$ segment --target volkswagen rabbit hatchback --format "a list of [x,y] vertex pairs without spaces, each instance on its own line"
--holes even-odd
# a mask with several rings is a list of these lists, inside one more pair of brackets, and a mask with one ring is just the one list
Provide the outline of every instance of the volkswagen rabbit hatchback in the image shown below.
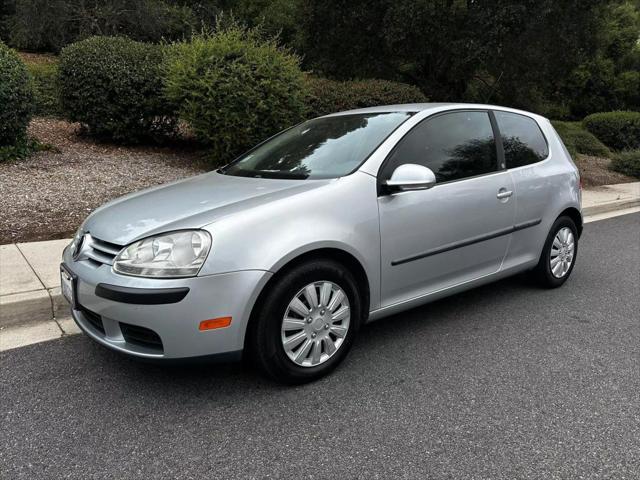
[[546,288],[562,286],[573,270],[582,227],[580,178],[572,159],[548,120],[532,113],[494,106],[432,103],[376,107],[337,113],[307,121],[275,135],[226,166],[215,171],[129,195],[98,208],[86,219],[64,252],[61,267],[62,291],[72,306],[73,319],[90,338],[114,350],[146,359],[177,359],[209,356],[230,359],[248,356],[268,375],[285,383],[302,383],[328,373],[345,358],[361,326],[366,322],[529,269]]

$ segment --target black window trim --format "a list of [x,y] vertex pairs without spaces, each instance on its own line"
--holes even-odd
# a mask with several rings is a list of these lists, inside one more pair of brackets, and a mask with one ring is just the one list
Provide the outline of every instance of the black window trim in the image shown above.
[[[500,140],[500,144],[502,148],[503,162],[505,170],[512,170],[538,164],[549,159],[551,155],[551,149],[547,138],[537,120],[531,116],[523,113],[515,112],[497,108],[490,111],[495,121],[495,130]],[[521,166],[508,168],[506,165],[506,158],[504,157],[504,153],[502,137],[498,124],[497,119],[494,112],[497,112],[521,116],[533,121],[541,135],[547,147],[547,156],[539,160],[536,162]]]
[[501,136],[497,127],[497,122],[491,109],[483,108],[474,109],[472,108],[457,108],[433,113],[429,115],[421,120],[402,136],[387,155],[378,169],[377,177],[377,193],[379,197],[391,194],[385,187],[384,181],[386,180],[383,174],[392,156],[401,143],[403,139],[411,133],[415,129],[424,123],[440,116],[452,113],[469,112],[483,112],[488,114],[496,146],[497,159],[496,170],[481,174],[443,182],[436,183],[432,189],[440,185],[444,185],[496,174],[507,170],[501,166],[506,164]]

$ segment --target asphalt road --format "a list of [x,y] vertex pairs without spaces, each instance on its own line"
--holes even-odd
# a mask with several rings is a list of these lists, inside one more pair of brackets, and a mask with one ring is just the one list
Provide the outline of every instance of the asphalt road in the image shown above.
[[551,291],[537,289],[521,277],[505,280],[366,326],[348,360],[331,376],[313,384],[291,388],[276,385],[241,367],[162,368],[122,358],[80,335],[1,353],[0,432],[0,475],[3,479],[72,478],[462,478],[594,478],[639,479],[640,471],[640,213],[588,224],[581,242],[577,266],[565,287]]

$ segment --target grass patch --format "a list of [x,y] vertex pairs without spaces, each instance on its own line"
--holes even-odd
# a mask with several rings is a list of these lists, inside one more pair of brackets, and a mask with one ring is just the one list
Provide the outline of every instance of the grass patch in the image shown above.
[[584,128],[581,122],[551,121],[554,127],[572,156],[575,157],[578,153],[588,155],[607,158],[611,158],[611,151],[599,140],[591,133]]

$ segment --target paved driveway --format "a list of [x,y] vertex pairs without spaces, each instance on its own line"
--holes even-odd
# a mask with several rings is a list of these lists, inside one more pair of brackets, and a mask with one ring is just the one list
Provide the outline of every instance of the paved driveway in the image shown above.
[[239,367],[160,368],[123,358],[78,336],[1,353],[0,390],[0,477],[5,478],[410,478],[636,478],[640,478],[640,213],[587,224],[573,276],[563,288],[551,291],[537,289],[518,277],[480,288],[373,324],[364,329],[349,359],[333,375],[314,384],[293,388],[277,386]]

